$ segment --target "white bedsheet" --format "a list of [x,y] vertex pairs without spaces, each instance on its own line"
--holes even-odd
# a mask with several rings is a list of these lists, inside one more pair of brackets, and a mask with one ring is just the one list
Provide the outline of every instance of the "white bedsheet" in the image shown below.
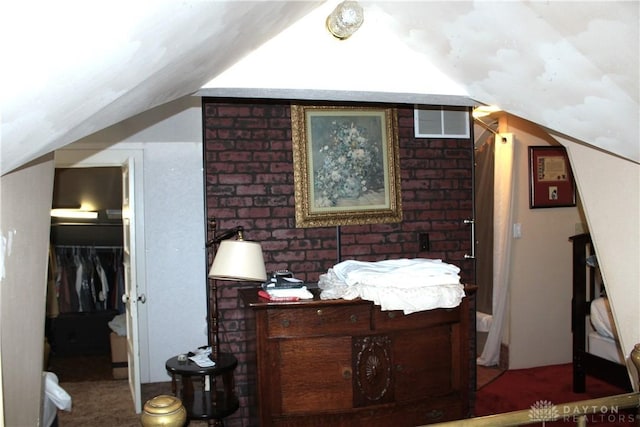
[[624,364],[624,357],[619,345],[617,332],[608,299],[605,297],[594,299],[590,305],[590,320],[593,330],[588,333],[588,352],[595,355],[617,363]]
[[618,341],[601,335],[594,331],[591,331],[588,336],[588,353],[595,355],[619,364],[624,364],[624,357],[619,345]]
[[465,295],[463,286],[460,282],[459,268],[450,264],[444,263],[440,260],[420,259],[397,259],[376,262],[346,261],[337,264],[326,273],[320,276],[318,284],[322,291],[320,295],[321,299],[351,299],[360,298],[371,301],[380,306],[382,310],[402,310],[405,314],[438,308],[452,308],[458,306]]
[[592,301],[590,305],[590,318],[592,326],[598,334],[604,337],[617,340],[618,336],[613,319],[610,306],[607,298],[597,298]]

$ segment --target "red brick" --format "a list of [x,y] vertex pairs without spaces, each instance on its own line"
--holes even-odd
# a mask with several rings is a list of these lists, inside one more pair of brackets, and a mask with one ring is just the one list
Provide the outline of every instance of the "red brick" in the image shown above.
[[[223,104],[212,98],[204,98],[203,105],[206,210],[208,217],[217,217],[220,230],[243,225],[247,239],[261,242],[268,271],[289,268],[302,280],[315,281],[337,262],[336,234],[340,232],[341,258],[368,261],[417,256],[441,259],[459,265],[464,281],[474,282],[474,262],[463,258],[471,246],[469,227],[461,221],[472,216],[472,173],[473,143],[468,139],[415,139],[413,128],[413,105],[397,106],[403,214],[403,223],[309,228],[295,228],[294,169],[291,136],[290,104],[286,101],[227,100]],[[241,408],[224,422],[228,426],[256,425],[250,405],[255,405],[255,396],[249,397],[250,390],[255,388],[255,353],[255,333],[250,330],[250,315],[238,300],[236,284],[219,287],[219,309],[224,331],[220,335],[224,351],[231,349],[239,361],[235,380]],[[430,232],[431,252],[417,252],[417,236],[418,232]]]

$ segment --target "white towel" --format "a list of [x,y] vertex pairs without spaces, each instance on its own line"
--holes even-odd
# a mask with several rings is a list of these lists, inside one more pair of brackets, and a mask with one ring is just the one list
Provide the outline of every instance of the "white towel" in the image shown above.
[[286,298],[289,297],[293,297],[301,299],[313,299],[313,294],[308,290],[306,286],[303,286],[299,288],[266,288],[269,295],[273,297],[282,297]]

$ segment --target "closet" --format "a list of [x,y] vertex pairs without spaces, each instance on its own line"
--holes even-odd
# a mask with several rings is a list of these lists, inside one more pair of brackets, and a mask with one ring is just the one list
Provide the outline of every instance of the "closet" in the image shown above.
[[51,348],[51,357],[59,362],[64,358],[97,356],[108,362],[110,357],[110,336],[112,329],[109,325],[117,315],[124,313],[125,307],[121,300],[124,289],[124,280],[122,260],[123,253],[122,204],[122,173],[119,167],[94,167],[90,168],[59,168],[55,170],[52,209],[79,209],[94,213],[95,218],[52,217],[51,222],[48,293],[47,298],[46,338]]

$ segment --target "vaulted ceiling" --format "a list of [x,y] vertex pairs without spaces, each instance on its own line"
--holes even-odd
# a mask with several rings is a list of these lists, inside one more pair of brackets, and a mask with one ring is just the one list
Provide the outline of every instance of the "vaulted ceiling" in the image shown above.
[[97,2],[63,0],[56,2],[3,2],[0,12],[0,35],[2,39],[1,95],[2,109],[1,171],[2,175],[38,157],[148,109],[190,94],[221,96],[276,97],[453,104],[495,104],[510,113],[540,124],[551,132],[598,148],[640,164],[639,99],[639,1],[568,2],[480,1],[361,1],[366,21],[355,35],[343,41],[332,37],[324,27],[325,18],[338,1],[213,1],[191,0],[157,2],[152,0]]

